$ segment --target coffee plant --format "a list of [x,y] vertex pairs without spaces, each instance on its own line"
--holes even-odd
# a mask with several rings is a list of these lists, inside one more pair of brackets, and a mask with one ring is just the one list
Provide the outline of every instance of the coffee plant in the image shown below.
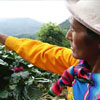
[[12,51],[8,51],[3,48],[5,48],[3,44],[2,46],[0,43],[0,100],[41,100],[40,96],[48,91],[49,86],[51,85],[53,81],[58,78],[58,75],[50,73],[51,72],[44,71],[36,67],[23,59],[14,52]]

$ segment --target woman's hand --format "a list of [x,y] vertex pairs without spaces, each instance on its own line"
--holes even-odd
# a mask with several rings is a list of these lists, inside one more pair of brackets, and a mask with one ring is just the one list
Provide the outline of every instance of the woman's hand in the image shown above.
[[5,44],[5,40],[6,40],[8,36],[4,35],[5,34],[0,33],[0,43]]

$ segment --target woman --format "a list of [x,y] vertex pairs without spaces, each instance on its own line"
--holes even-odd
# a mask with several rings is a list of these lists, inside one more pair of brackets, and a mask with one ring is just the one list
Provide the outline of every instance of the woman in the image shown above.
[[[100,16],[99,12],[100,6],[100,0],[86,0],[88,1],[82,0],[68,0],[68,7],[73,16],[70,21],[71,25],[70,29],[67,35],[66,34],[66,38],[70,40],[71,44],[71,50],[67,48],[61,47],[59,47],[45,43],[40,42],[35,40],[25,39],[20,39],[13,37],[8,37],[2,34],[0,34],[0,42],[4,44],[5,44],[6,49],[15,51],[26,60],[39,67],[43,69],[48,70],[52,72],[57,73],[61,75],[64,71],[65,70],[71,66],[73,66],[79,64],[79,60],[77,59],[81,59],[85,60],[85,65],[88,66],[89,70],[89,72],[98,73],[99,73],[100,57],[100,26],[99,28],[100,20]],[[79,98],[75,100],[81,100]],[[94,100],[95,100],[94,97],[93,97],[93,100]],[[92,100],[92,99],[90,99],[88,100]],[[28,50],[28,54],[27,52]],[[74,90],[73,92],[75,92]],[[76,2],[73,2],[74,1]],[[97,94],[98,96],[98,93]]]
[[[98,0],[85,1],[81,0],[77,2],[74,2],[70,0],[71,5],[67,6],[69,7],[69,9],[74,16],[70,19],[70,23],[71,27],[66,36],[67,39],[70,40],[71,47],[73,56],[78,59],[82,59],[80,64],[73,66],[68,69],[64,71],[61,78],[55,83],[54,83],[50,89],[49,93],[54,96],[60,94],[62,90],[65,86],[71,86],[73,87],[73,91],[74,99],[77,100],[99,100],[100,98],[100,81],[99,83],[100,71],[100,15],[96,12],[100,11],[98,10],[100,7],[100,1]],[[87,13],[83,13],[86,11],[87,11]],[[82,15],[79,15],[80,14]],[[83,15],[84,14],[86,15]],[[94,16],[96,17],[93,17]]]
[[82,59],[78,65],[72,66],[68,69],[64,71],[61,78],[55,83],[54,83],[50,89],[49,93],[53,96],[59,95],[64,87],[67,86],[72,86],[73,88],[73,90],[74,100],[96,100],[100,99],[100,86],[99,88],[100,82],[98,81],[100,81],[99,77],[100,77],[100,58],[100,46],[99,48],[100,42],[100,35],[98,35],[85,27],[78,22],[78,21],[73,18],[72,17],[70,21],[71,27],[68,33],[67,34],[66,38],[70,40],[71,44],[72,54],[75,58]]
[[[75,58],[86,60],[91,67],[91,71],[94,72],[99,72],[99,69],[97,69],[97,63],[100,63],[100,15],[99,11],[100,7],[100,0],[86,0],[88,1],[80,0],[67,0],[71,2],[69,4],[68,6],[69,10],[72,14],[74,18],[72,18],[70,22],[71,26],[71,27],[66,37],[71,41],[72,54]],[[73,2],[74,1],[76,2]]]

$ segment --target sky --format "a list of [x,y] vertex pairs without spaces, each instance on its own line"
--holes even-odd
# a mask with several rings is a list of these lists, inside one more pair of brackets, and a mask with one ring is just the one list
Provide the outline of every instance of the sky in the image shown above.
[[66,20],[70,15],[70,14],[67,9],[65,0],[0,0],[0,18],[31,18],[44,23],[53,22],[58,24]]

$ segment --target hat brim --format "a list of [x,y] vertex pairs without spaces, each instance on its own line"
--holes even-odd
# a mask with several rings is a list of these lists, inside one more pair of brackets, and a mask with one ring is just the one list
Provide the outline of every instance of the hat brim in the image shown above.
[[[84,3],[88,3],[88,2],[84,1],[84,2],[81,0],[74,0],[76,1],[72,0],[73,1],[69,0],[72,1],[70,3],[68,2],[67,6],[69,10],[75,19],[79,21],[79,22],[85,26],[99,35],[100,35],[100,15],[98,11],[100,10],[99,7],[100,9],[100,0],[97,2],[96,3],[90,2],[89,3],[91,3],[91,5],[89,5],[94,7],[88,7],[88,8],[85,6],[89,6]],[[94,8],[97,7],[98,7],[98,9]]]

